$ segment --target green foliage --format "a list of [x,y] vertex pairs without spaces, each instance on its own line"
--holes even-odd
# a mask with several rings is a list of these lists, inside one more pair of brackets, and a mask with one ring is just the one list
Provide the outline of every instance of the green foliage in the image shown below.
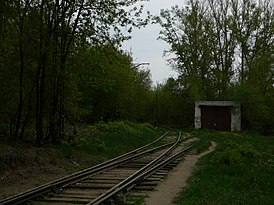
[[100,138],[96,138],[92,140],[90,140],[86,138],[80,138],[76,145],[76,149],[78,149],[85,152],[89,154],[96,152],[103,152],[107,151],[107,148],[104,142],[105,141],[100,140]]
[[95,157],[99,159],[108,159],[143,145],[150,142],[162,133],[158,130],[152,127],[148,124],[140,124],[134,123],[127,121],[118,121],[116,122],[110,122],[108,123],[100,122],[86,128],[79,137],[77,137],[74,141],[70,143],[64,142],[60,146],[60,150],[66,157],[71,158],[76,157],[80,153],[84,153]]
[[[73,142],[73,144],[64,143],[58,146],[58,148],[63,155],[68,158],[73,158],[79,154],[78,152],[87,154],[92,156],[96,154],[99,159],[101,157],[102,153],[105,153],[108,151],[106,146],[104,142],[99,138],[88,138],[82,137],[77,140]],[[101,154],[97,154],[100,153],[101,153]]]
[[110,122],[106,123],[101,121],[87,128],[87,131],[94,135],[99,134],[104,134],[108,133],[119,134],[119,133],[129,135],[137,135],[142,133],[143,132],[154,130],[154,129],[151,125],[147,124],[138,124],[127,121],[118,121]]
[[184,190],[176,200],[176,204],[202,205],[207,204],[222,204],[226,205],[235,204],[252,204],[250,205],[264,204],[271,205],[273,201],[274,180],[273,176],[274,170],[273,164],[274,156],[273,152],[274,148],[273,138],[243,133],[215,132],[210,132],[202,130],[192,132],[194,136],[198,137],[205,143],[210,140],[217,143],[217,149],[212,153],[200,159],[198,163],[199,168],[189,180],[189,184],[188,188]]
[[196,142],[193,149],[196,149],[197,151],[197,153],[201,153],[207,150],[208,150],[208,149],[211,144],[210,140],[198,140],[200,141]]
[[[196,0],[187,1],[187,5],[183,8],[175,6],[170,9],[163,9],[158,17],[153,18],[162,28],[159,38],[169,44],[170,49],[164,52],[171,53],[175,56],[167,60],[176,72],[177,70],[179,75],[176,81],[179,91],[184,98],[184,101],[192,103],[199,100],[235,100],[241,102],[243,109],[242,115],[244,129],[258,132],[262,134],[270,134],[274,132],[273,127],[274,106],[273,98],[274,94],[273,83],[273,64],[274,60],[273,53],[273,47],[274,43],[273,32],[274,15],[273,4],[270,0],[254,1],[256,0],[234,0],[228,1],[220,0],[220,1],[208,0],[202,1]],[[195,111],[188,109],[192,116]]]
[[129,53],[123,51],[112,45],[103,45],[81,50],[72,60],[71,67],[71,71],[79,71],[72,80],[74,87],[72,95],[77,104],[78,109],[76,111],[79,117],[91,124],[92,123],[103,120],[103,121],[124,120],[133,120],[137,121],[143,119],[148,119],[146,110],[150,99],[151,80],[149,71],[145,71],[135,68],[132,64],[132,59]]
[[155,119],[156,125],[163,126],[180,128],[183,127],[192,126],[193,122],[193,114],[194,110],[193,103],[195,102],[188,98],[188,94],[182,92],[181,94],[180,83],[172,78],[169,78],[165,84],[158,84],[155,90],[154,102],[155,106],[151,109],[154,110],[155,115]]
[[270,90],[267,94],[263,92],[252,84],[250,83],[246,83],[241,85],[237,85],[230,89],[229,94],[233,100],[237,101],[242,102],[242,120],[243,124],[242,125],[243,129],[264,134],[270,134],[274,132],[272,124],[274,123],[273,112],[273,108],[272,104],[274,101],[270,96],[274,90]]
[[218,152],[215,156],[215,157],[214,161],[221,164],[241,163],[243,163],[247,161],[248,160],[250,161],[259,160],[257,159],[261,156],[260,155],[252,145],[248,144],[239,144],[232,141],[228,141],[223,144],[218,148]]
[[[60,143],[62,139],[66,122],[82,120],[92,123],[99,120],[130,119],[141,118],[139,114],[130,115],[126,105],[130,105],[132,110],[138,107],[134,102],[134,98],[142,99],[143,95],[138,95],[134,90],[139,87],[146,94],[149,88],[150,76],[148,75],[140,81],[140,77],[145,72],[140,72],[132,67],[132,61],[131,56],[118,49],[121,42],[129,38],[127,33],[121,32],[121,28],[126,27],[130,30],[134,27],[141,27],[147,24],[148,17],[140,18],[143,8],[139,3],[145,0],[136,0],[114,1],[108,0],[91,1],[81,0],[77,1],[65,0],[61,2],[52,0],[44,1],[5,1],[0,2],[0,83],[2,100],[0,106],[0,124],[9,124],[9,134],[11,139],[25,139],[27,130],[35,123],[37,141],[39,145],[45,142]],[[140,107],[144,109],[145,105]]]

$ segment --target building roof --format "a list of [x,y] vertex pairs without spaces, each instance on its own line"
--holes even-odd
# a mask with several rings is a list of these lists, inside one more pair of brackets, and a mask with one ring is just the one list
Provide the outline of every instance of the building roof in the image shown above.
[[240,107],[241,104],[239,102],[233,101],[195,101],[195,105],[196,107],[201,106],[225,106]]

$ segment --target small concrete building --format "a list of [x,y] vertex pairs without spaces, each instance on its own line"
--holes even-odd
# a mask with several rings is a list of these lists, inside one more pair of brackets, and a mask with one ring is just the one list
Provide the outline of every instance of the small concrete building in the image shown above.
[[240,103],[232,101],[196,101],[195,104],[195,128],[198,129],[203,128],[212,130],[227,131],[240,131],[241,129],[241,107]]

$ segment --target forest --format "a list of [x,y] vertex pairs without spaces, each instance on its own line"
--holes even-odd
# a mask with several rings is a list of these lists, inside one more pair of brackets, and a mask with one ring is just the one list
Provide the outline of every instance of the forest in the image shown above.
[[[147,122],[155,126],[179,128],[192,127],[194,115],[194,101],[199,100],[233,100],[242,103],[242,124],[244,130],[264,134],[274,134],[274,70],[273,39],[274,17],[273,2],[269,0],[219,0],[189,0],[185,7],[175,6],[170,9],[163,9],[159,16],[142,15],[145,10],[141,3],[145,0],[3,0],[0,3],[0,114],[0,138],[10,141],[25,140],[32,140],[38,145],[49,143],[57,144],[67,137],[68,130],[82,124],[92,124],[102,121],[126,120],[136,122]],[[164,53],[170,66],[179,73],[177,78],[169,78],[153,87],[150,72],[134,65],[131,53],[121,49],[121,43],[129,39],[132,29],[148,26],[152,23],[160,24],[162,28],[158,39],[165,41],[171,48]]]

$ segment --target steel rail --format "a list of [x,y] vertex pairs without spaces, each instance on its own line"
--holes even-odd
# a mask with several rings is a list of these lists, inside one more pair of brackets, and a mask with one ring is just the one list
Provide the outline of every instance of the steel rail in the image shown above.
[[102,163],[80,171],[51,182],[37,187],[35,188],[8,198],[4,199],[0,201],[0,205],[15,205],[20,204],[36,197],[52,191],[53,190],[60,187],[64,187],[64,186],[76,181],[80,179],[82,179],[91,174],[94,174],[108,168],[113,167],[146,154],[150,152],[153,152],[159,149],[162,149],[171,144],[171,143],[160,146],[144,151],[146,148],[159,141],[164,137],[166,136],[168,132],[165,132],[162,136],[151,142],[141,147],[112,159]]
[[177,153],[168,158],[162,162],[158,164],[150,169],[144,172],[138,176],[130,182],[127,184],[126,184],[124,188],[127,187],[128,187],[127,190],[128,191],[131,189],[140,182],[149,177],[156,172],[175,160],[180,157],[191,148],[195,145],[190,145]]
[[117,187],[111,191],[111,192],[106,195],[105,195],[98,200],[89,202],[91,203],[85,204],[88,205],[98,205],[102,203],[121,191],[125,190],[129,191],[131,189],[139,183],[146,178],[150,176],[165,166],[178,158],[191,148],[194,145],[191,145],[179,152],[160,163],[150,169],[145,171],[146,172],[141,173],[134,178],[125,183],[118,187]]
[[124,186],[133,180],[147,170],[152,168],[155,164],[159,163],[160,160],[162,160],[162,158],[171,152],[181,141],[181,132],[180,132],[176,142],[172,143],[169,143],[173,145],[165,151],[165,152],[155,159],[148,164],[131,175],[127,178],[122,181],[118,184],[113,187],[106,192],[102,194],[98,197],[94,199],[85,205],[98,205],[105,201],[117,193],[117,190],[119,190],[123,189]]

